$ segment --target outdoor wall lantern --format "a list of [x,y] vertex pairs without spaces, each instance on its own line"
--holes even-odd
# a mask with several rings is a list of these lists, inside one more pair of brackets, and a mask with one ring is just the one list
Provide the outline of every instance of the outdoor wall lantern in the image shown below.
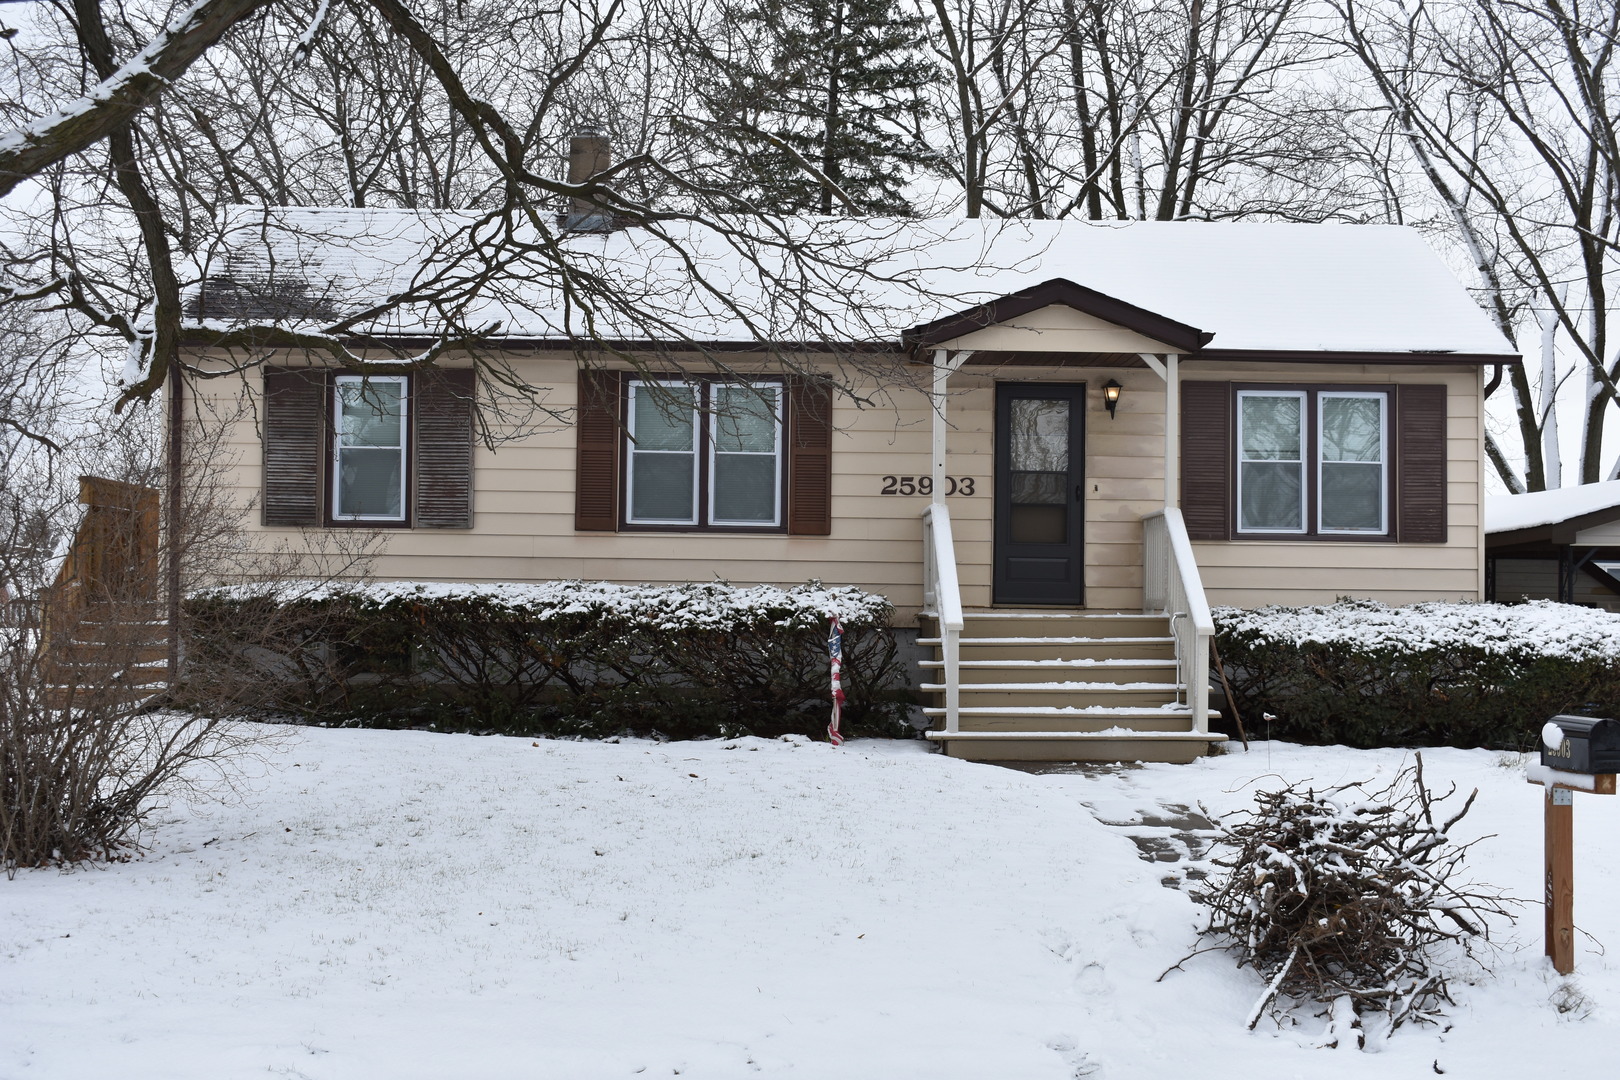
[[1123,387],[1117,380],[1111,378],[1102,388],[1105,406],[1112,420],[1115,416],[1116,410]]

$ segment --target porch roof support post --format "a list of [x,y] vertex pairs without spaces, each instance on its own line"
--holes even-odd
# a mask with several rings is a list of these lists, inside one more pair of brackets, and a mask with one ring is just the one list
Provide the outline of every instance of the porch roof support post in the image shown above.
[[1164,474],[1164,505],[1166,509],[1179,508],[1179,452],[1180,448],[1179,389],[1179,355],[1170,353],[1159,356],[1147,353],[1139,353],[1140,359],[1165,382]]
[[1165,370],[1164,493],[1164,504],[1167,509],[1179,507],[1180,426],[1179,379],[1179,357],[1175,354],[1166,354],[1163,358]]
[[971,351],[960,351],[953,353],[944,349],[935,349],[933,356],[931,403],[932,407],[931,484],[931,502],[941,506],[945,505],[947,484],[947,384],[950,375],[956,372],[971,355]]

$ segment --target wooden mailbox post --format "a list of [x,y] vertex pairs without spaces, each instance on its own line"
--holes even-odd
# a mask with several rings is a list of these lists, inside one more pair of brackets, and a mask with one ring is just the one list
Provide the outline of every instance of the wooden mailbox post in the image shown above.
[[1527,770],[1528,781],[1544,786],[1544,849],[1545,950],[1558,973],[1568,975],[1574,971],[1573,877],[1573,805],[1575,792],[1614,795],[1620,763],[1620,721],[1585,717],[1557,716],[1548,721],[1542,730],[1541,765]]

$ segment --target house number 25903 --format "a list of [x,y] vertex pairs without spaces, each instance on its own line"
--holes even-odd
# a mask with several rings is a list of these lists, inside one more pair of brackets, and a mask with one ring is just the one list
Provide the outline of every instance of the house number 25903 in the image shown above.
[[[932,495],[933,481],[931,476],[904,476],[884,475],[880,494],[908,496],[917,494]],[[947,485],[946,495],[972,496],[975,492],[975,482],[973,477],[946,477]]]

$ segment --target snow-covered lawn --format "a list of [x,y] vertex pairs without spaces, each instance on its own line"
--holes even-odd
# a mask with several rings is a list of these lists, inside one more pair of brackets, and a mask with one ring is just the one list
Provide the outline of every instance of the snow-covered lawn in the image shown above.
[[[1151,766],[1090,775],[1033,775],[929,755],[921,744],[854,741],[839,749],[804,742],[574,743],[374,731],[293,730],[240,802],[173,811],[143,858],[111,868],[0,878],[0,1076],[8,1078],[498,1078],[693,1077],[1320,1078],[1610,1074],[1620,1042],[1620,798],[1577,796],[1577,918],[1610,952],[1582,939],[1574,979],[1557,978],[1541,959],[1541,908],[1528,906],[1483,980],[1460,985],[1450,1029],[1403,1029],[1376,1054],[1311,1048],[1320,1020],[1289,1031],[1241,1026],[1260,986],[1220,955],[1204,955],[1156,982],[1194,943],[1195,907],[1161,880],[1185,864],[1144,862],[1132,837],[1174,839],[1163,805],[1201,801],[1217,814],[1248,803],[1253,784],[1311,776],[1325,783],[1394,772],[1403,754],[1269,745],[1188,766]],[[1437,750],[1425,754],[1431,777],[1482,789],[1464,832],[1502,834],[1478,848],[1474,875],[1532,900],[1540,896],[1540,793],[1496,753]]]

